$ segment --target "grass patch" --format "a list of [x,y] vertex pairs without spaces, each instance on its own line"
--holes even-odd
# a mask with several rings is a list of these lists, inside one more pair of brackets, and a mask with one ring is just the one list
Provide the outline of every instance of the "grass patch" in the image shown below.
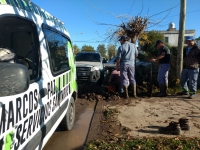
[[106,119],[108,119],[112,117],[114,115],[119,113],[120,112],[116,109],[105,109],[107,110],[103,110],[105,111],[103,112]]
[[137,139],[132,139],[128,140],[124,139],[118,139],[118,141],[114,142],[109,142],[98,140],[92,142],[87,144],[86,145],[84,149],[87,150],[199,150],[200,148],[200,138],[179,137],[172,138],[160,137],[156,138],[144,137],[145,138]]

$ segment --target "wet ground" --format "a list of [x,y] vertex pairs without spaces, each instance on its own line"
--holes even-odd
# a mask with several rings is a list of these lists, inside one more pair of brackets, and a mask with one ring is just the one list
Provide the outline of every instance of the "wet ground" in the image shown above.
[[91,119],[92,119],[96,103],[94,102],[90,102],[86,100],[82,99],[78,99],[76,102],[76,118],[74,126],[72,130],[68,131],[59,131],[59,129],[57,129],[57,130],[53,135],[45,146],[43,150],[79,150],[83,149],[83,146],[87,138],[89,129],[90,127]]
[[177,121],[181,117],[189,117],[192,129],[191,131],[183,132],[180,136],[184,135],[185,136],[189,135],[192,136],[199,136],[200,130],[199,109],[200,111],[200,94],[197,94],[197,96],[194,100],[190,100],[185,97],[180,97],[173,95],[163,98],[156,98],[154,97],[150,98],[146,96],[140,96],[136,99],[132,98],[126,100],[118,94],[114,92],[108,92],[106,88],[95,84],[87,84],[82,86],[79,90],[79,98],[76,104],[76,119],[74,127],[71,131],[65,132],[55,132],[54,134],[45,147],[44,150],[82,150],[84,144],[95,140],[103,140],[109,142],[113,142],[117,141],[121,139],[130,139],[134,137],[151,136],[166,136],[171,137],[168,134],[164,135],[161,134],[156,131],[151,131],[154,129],[148,127],[163,126],[167,126],[170,121]]

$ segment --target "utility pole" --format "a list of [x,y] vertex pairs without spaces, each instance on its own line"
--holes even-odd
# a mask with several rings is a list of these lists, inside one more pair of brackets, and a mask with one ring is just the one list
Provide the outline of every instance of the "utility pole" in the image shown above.
[[186,11],[186,0],[180,0],[180,11],[179,26],[179,30],[178,45],[177,61],[177,74],[176,74],[178,79],[180,79],[182,69],[183,65],[183,53],[184,41],[185,27]]

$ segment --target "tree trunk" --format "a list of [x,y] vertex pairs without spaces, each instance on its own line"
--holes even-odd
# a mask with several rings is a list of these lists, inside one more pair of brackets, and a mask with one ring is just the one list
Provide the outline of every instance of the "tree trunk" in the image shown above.
[[137,37],[131,37],[131,43],[136,44]]

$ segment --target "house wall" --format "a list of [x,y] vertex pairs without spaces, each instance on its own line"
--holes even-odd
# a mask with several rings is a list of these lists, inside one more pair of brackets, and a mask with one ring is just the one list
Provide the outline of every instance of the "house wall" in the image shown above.
[[[160,32],[164,34],[164,37],[168,37],[168,44],[172,46],[178,46],[178,41],[179,31],[177,30],[175,31],[162,31]],[[185,33],[184,37],[186,38],[188,36],[194,36],[195,38],[195,30],[186,30]],[[185,44],[185,41],[184,42]]]
[[196,40],[197,45],[200,47],[200,40]]
[[[172,46],[177,46],[178,44],[178,34],[174,33],[176,34],[166,34],[168,33],[164,34],[164,37],[168,37],[168,43],[166,43]],[[166,41],[165,40],[165,42],[166,42]]]

